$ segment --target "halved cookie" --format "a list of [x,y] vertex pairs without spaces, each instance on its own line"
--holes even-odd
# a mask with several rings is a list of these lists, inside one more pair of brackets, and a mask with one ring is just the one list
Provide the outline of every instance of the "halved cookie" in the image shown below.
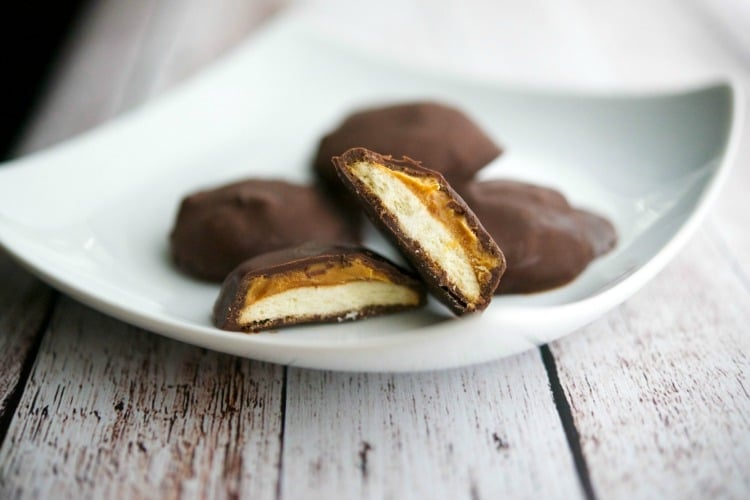
[[425,303],[424,285],[412,275],[374,252],[358,246],[309,243],[303,245],[260,255],[241,264],[226,278],[214,307],[214,323],[217,327],[228,330],[253,332],[275,327],[314,322],[341,322],[418,307]]
[[401,161],[362,148],[353,148],[332,160],[343,183],[358,199],[369,218],[389,237],[416,269],[433,293],[458,315],[482,310],[487,307],[505,269],[505,261],[503,253],[466,204],[439,173],[423,167],[417,162],[405,157]]

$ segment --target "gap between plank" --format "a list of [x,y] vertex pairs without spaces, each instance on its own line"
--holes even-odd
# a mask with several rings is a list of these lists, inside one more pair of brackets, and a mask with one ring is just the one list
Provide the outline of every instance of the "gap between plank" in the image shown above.
[[48,328],[55,308],[58,302],[59,297],[59,293],[53,289],[48,308],[36,333],[22,365],[18,380],[8,397],[4,414],[0,416],[0,449],[2,447],[11,423],[19,404],[38,353],[44,335]]
[[281,424],[279,436],[279,440],[280,444],[279,448],[278,469],[276,488],[275,495],[276,500],[280,500],[281,496],[284,447],[284,439],[286,420],[287,391],[289,366],[284,366],[281,394],[280,395],[280,414]]
[[560,382],[556,365],[554,358],[547,344],[539,347],[544,366],[547,374],[555,405],[564,430],[569,449],[572,455],[579,480],[584,493],[587,500],[596,500],[596,495],[593,488],[585,458],[581,447],[580,436],[575,426],[570,406]]

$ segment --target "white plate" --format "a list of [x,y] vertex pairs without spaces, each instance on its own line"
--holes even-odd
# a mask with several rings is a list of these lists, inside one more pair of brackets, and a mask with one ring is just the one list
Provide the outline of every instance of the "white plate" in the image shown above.
[[[315,368],[366,371],[404,371],[453,367],[500,358],[557,338],[589,322],[631,295],[666,264],[695,228],[726,175],[740,132],[739,89],[728,81],[666,95],[643,96],[579,95],[511,90],[496,85],[421,72],[353,53],[289,18],[274,23],[195,80],[138,111],[55,148],[12,162],[0,169],[0,240],[5,248],[39,277],[79,300],[119,319],[185,342],[246,357]],[[436,308],[338,325],[315,325],[253,335],[219,331],[210,325],[210,311],[219,287],[194,281],[173,270],[167,256],[167,238],[180,198],[193,190],[249,176],[310,180],[309,162],[319,137],[355,107],[429,97],[462,107],[508,150],[502,158],[482,172],[482,176],[528,179],[560,188],[576,204],[608,216],[616,225],[620,240],[616,250],[595,262],[572,284],[544,294],[497,297],[484,315],[457,320]]]

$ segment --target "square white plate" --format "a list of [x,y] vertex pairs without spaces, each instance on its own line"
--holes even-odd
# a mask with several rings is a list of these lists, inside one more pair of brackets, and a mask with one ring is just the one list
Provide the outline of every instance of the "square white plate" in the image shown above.
[[[365,371],[404,371],[453,367],[495,359],[553,340],[587,323],[626,299],[662,268],[695,229],[727,173],[740,132],[741,94],[730,81],[661,95],[593,95],[514,90],[497,85],[419,71],[358,54],[327,39],[292,16],[277,21],[194,80],[144,108],[64,144],[11,163],[0,169],[0,242],[15,257],[44,280],[85,303],[125,321],[191,344],[252,358],[316,368]],[[210,312],[219,287],[185,278],[170,265],[167,239],[180,199],[189,192],[246,177],[280,178],[302,182],[311,180],[310,161],[320,136],[357,107],[415,99],[435,99],[458,106],[478,121],[508,152],[480,173],[483,178],[502,177],[529,180],[561,189],[575,205],[604,214],[614,222],[620,239],[616,250],[594,262],[574,283],[547,293],[497,297],[483,315],[458,320],[434,305],[425,310],[336,325],[312,325],[253,335],[221,331],[210,326]]]

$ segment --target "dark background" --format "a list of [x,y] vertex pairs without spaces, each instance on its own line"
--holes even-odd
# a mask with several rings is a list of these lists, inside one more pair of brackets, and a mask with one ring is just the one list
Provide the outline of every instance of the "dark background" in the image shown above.
[[35,0],[23,1],[6,3],[2,10],[0,27],[0,67],[2,71],[0,77],[0,160],[7,159],[22,134],[38,100],[43,96],[57,60],[61,55],[67,38],[73,30],[89,0]]

